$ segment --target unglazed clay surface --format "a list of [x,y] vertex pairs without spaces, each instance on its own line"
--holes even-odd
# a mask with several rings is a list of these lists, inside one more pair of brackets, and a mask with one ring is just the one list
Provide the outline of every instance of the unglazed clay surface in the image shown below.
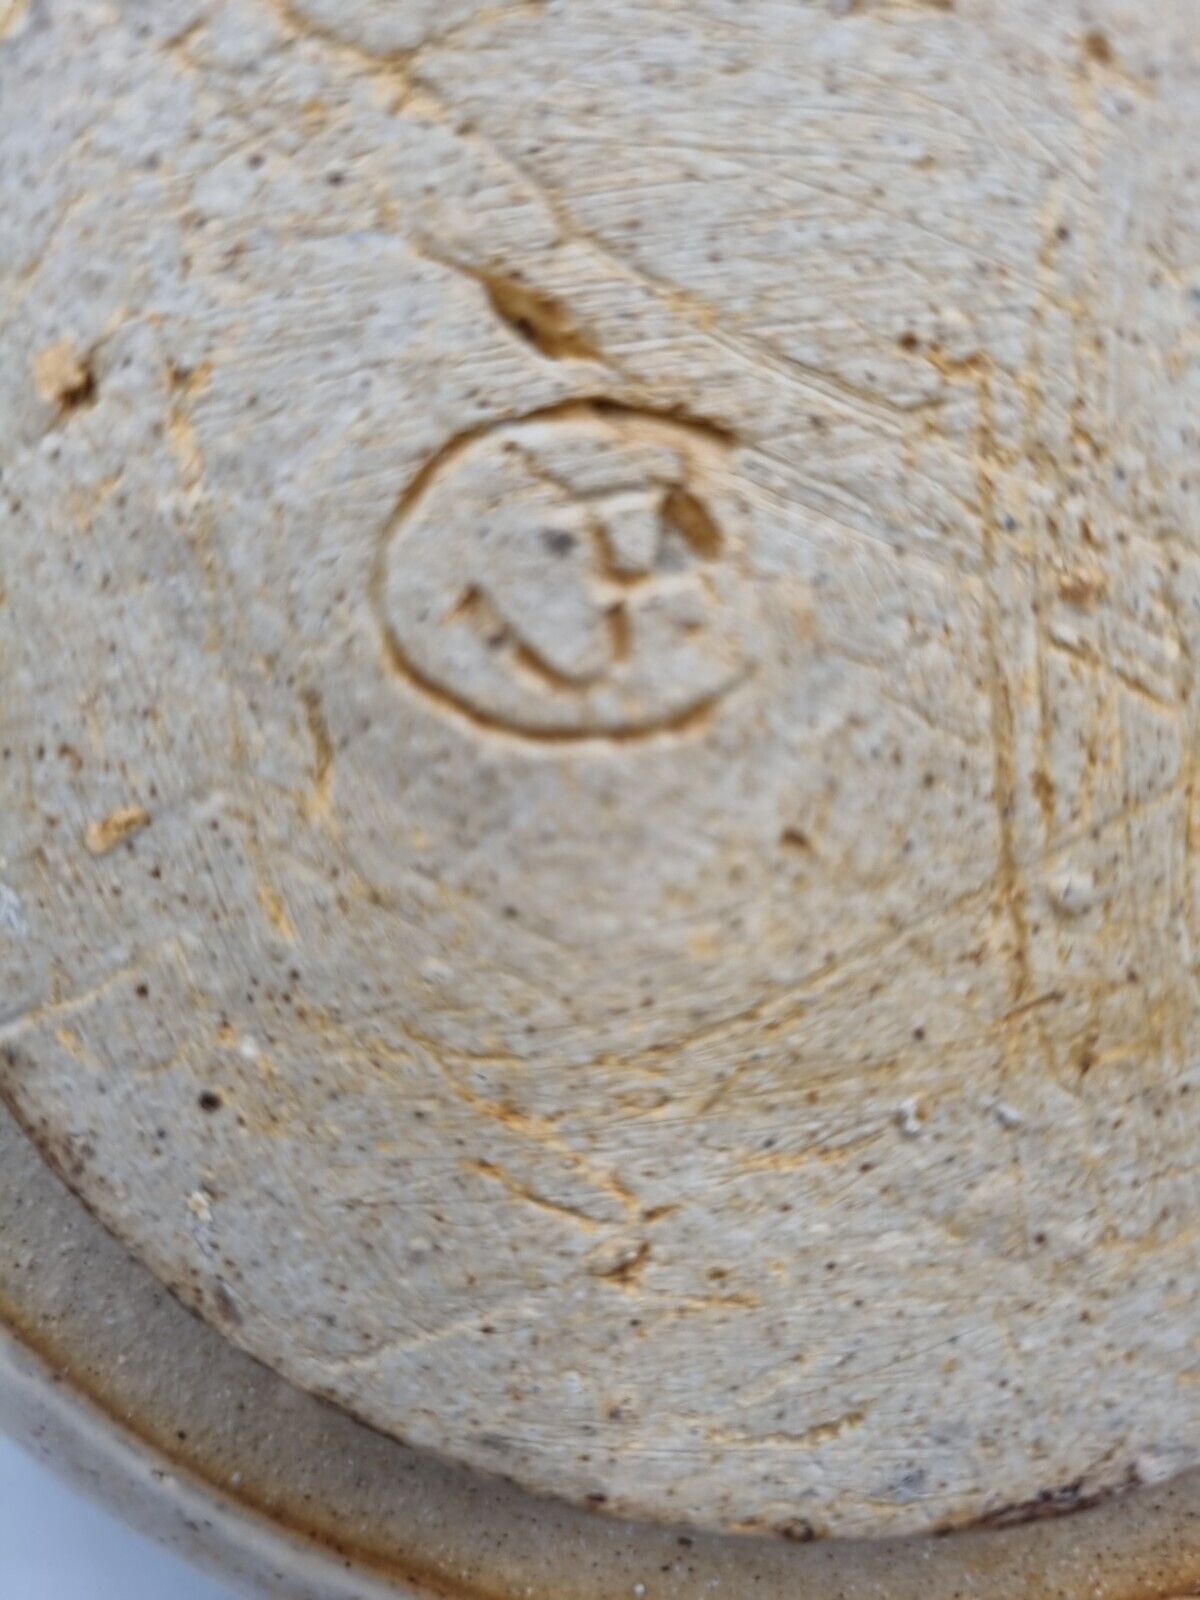
[[106,1224],[207,1320],[285,1375],[409,1441],[584,1503],[720,1527],[874,1536],[1063,1506],[1200,1461],[1196,1286],[1195,668],[1200,656],[1195,420],[1200,392],[1200,54],[1192,0],[1035,6],[1032,0],[438,4],[337,0],[35,0],[0,10],[0,1088],[21,1122]]

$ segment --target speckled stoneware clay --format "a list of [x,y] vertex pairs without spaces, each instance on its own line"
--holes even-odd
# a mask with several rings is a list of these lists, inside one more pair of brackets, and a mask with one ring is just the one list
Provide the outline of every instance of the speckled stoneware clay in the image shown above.
[[723,1534],[891,1538],[1072,1508],[1200,1464],[1197,883],[1200,620],[1200,29],[1193,0],[660,0],[9,0],[0,25],[0,1093],[17,1125],[113,1237],[226,1341],[393,1440],[574,1506]]

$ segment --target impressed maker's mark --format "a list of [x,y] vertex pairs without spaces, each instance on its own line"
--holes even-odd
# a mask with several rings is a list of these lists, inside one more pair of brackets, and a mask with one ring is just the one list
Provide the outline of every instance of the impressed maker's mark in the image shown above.
[[445,450],[422,472],[403,500],[389,532],[380,586],[383,621],[393,662],[402,676],[436,703],[486,727],[536,739],[627,738],[698,725],[747,670],[751,622],[742,546],[723,444],[699,427],[641,412],[579,404],[472,435]]

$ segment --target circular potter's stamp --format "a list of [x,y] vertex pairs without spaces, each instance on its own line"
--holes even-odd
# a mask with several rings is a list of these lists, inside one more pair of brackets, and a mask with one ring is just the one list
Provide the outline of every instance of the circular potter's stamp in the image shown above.
[[401,675],[445,710],[456,710],[477,725],[534,739],[630,738],[698,726],[747,672],[754,630],[742,524],[724,442],[700,426],[630,409],[579,403],[456,440],[426,466],[406,493],[389,529],[379,587],[380,607],[392,661]]

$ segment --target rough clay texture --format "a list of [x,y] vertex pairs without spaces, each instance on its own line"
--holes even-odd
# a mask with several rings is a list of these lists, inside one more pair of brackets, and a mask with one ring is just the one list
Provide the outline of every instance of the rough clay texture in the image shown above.
[[758,1600],[967,1600],[1171,1600],[1200,1593],[1200,1472],[1117,1494],[1072,1515],[959,1531],[947,1537],[809,1541],[720,1534],[599,1514],[406,1447],[291,1385],[185,1310],[84,1208],[0,1107],[0,1430],[13,1434],[126,1518],[172,1543],[192,1560],[215,1561],[237,1591],[280,1600],[625,1600],[695,1600],[696,1595],[753,1595]]
[[1057,1508],[1200,1461],[1195,1142],[1200,561],[1196,468],[1200,390],[1200,56],[1193,0],[1034,4],[1032,0],[439,4],[312,0],[28,0],[0,12],[0,1090],[96,1213],[208,1320],[286,1375],[410,1441],[579,1501],[718,1527],[878,1535]]

